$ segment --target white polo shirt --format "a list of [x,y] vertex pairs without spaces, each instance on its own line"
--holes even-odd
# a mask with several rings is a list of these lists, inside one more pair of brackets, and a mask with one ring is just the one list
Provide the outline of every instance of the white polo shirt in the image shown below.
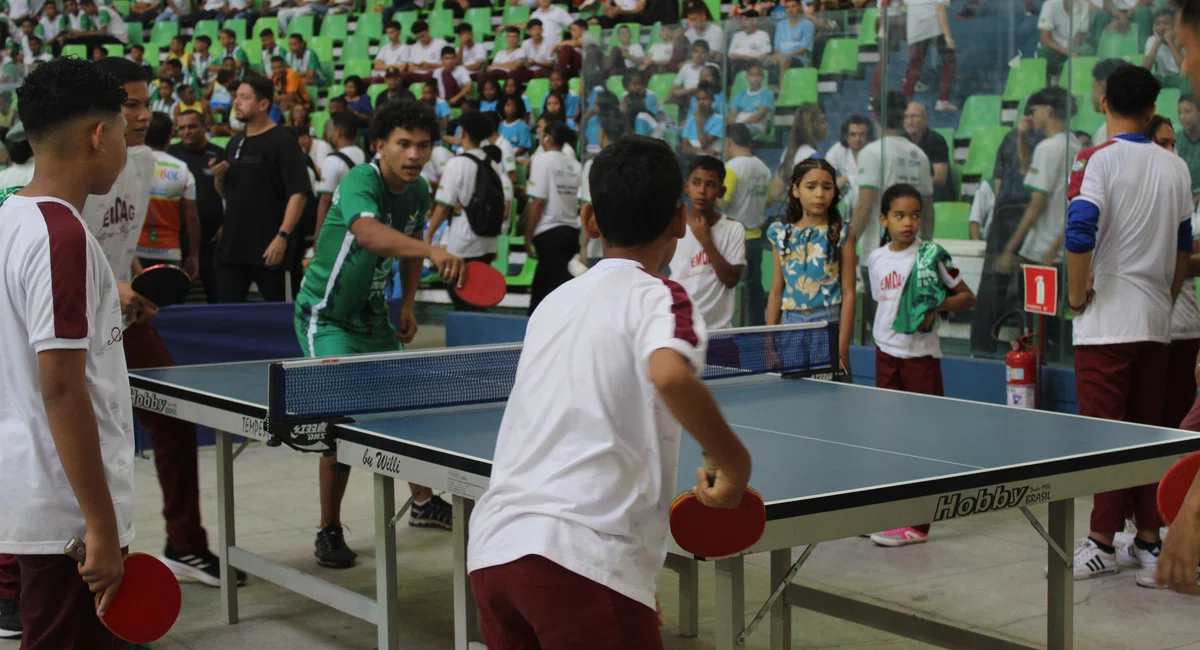
[[86,350],[86,383],[95,415],[106,482],[113,500],[120,546],[128,546],[134,539],[134,441],[132,406],[122,339],[122,315],[115,279],[99,243],[87,230],[73,207],[55,198],[12,195],[0,209],[0,299],[6,307],[0,326],[0,342],[6,353],[0,372],[5,388],[0,404],[0,494],[5,495],[5,506],[0,511],[0,552],[27,555],[59,555],[68,539],[86,534],[85,520],[60,460],[40,392],[39,352],[53,350]]
[[384,44],[379,47],[375,61],[378,62],[382,61],[387,67],[397,67],[405,64],[409,59],[409,47],[402,42],[394,44],[387,40]]
[[[321,178],[315,185],[315,191],[319,194],[333,194],[343,178],[348,174],[351,168],[340,157],[330,154],[323,159],[320,164]],[[350,145],[337,151],[349,158],[356,166],[366,162],[365,153],[357,145]]]
[[413,64],[427,64],[440,65],[442,49],[448,45],[446,41],[438,38],[432,38],[428,45],[422,45],[419,40],[408,46],[408,51],[407,62]]
[[552,51],[554,43],[545,38],[543,38],[540,44],[534,43],[533,38],[526,38],[522,45],[522,56],[526,61],[527,65],[544,67],[549,66],[553,66],[557,61],[556,56]]
[[1094,275],[1095,299],[1083,314],[1073,320],[1073,341],[1076,346],[1151,341],[1169,343],[1173,308],[1170,293],[1178,249],[1178,232],[1180,224],[1192,218],[1191,176],[1183,159],[1138,135],[1120,134],[1100,145],[1082,151],[1072,168],[1069,192],[1072,213],[1088,211],[1095,215],[1096,231],[1091,270]]
[[[451,72],[452,78],[459,84],[461,88],[469,88],[472,82],[470,74],[466,68],[460,65],[456,67]],[[446,69],[442,68],[434,72],[433,78],[436,83],[437,87],[438,96],[443,99],[452,99],[454,96],[449,94],[444,86],[443,75]]]
[[559,5],[551,5],[548,10],[537,9],[530,13],[530,19],[539,19],[543,25],[543,39],[553,44],[562,42],[564,30],[574,21],[571,15]]
[[763,58],[770,54],[773,48],[769,35],[764,31],[760,29],[749,35],[744,31],[738,31],[731,39],[728,54],[758,58]]
[[546,200],[545,210],[534,232],[534,237],[558,226],[568,226],[574,228],[580,228],[578,195],[581,166],[577,159],[561,151],[544,151],[532,157],[527,186],[528,197]]
[[685,35],[689,42],[693,44],[699,40],[705,40],[711,52],[725,52],[726,46],[723,29],[713,22],[710,21],[706,23],[706,29],[702,32],[694,26],[688,28]]
[[482,44],[474,43],[469,47],[464,48],[460,45],[457,49],[461,54],[462,60],[461,65],[469,67],[478,63],[482,62],[486,64],[487,60],[487,51]]
[[[437,203],[448,205],[451,209],[451,216],[443,242],[448,252],[461,257],[476,257],[497,252],[497,241],[495,237],[481,237],[474,232],[461,208],[469,204],[474,195],[477,166],[473,160],[461,155],[453,158],[445,165],[435,197]],[[500,177],[506,201],[511,201],[513,197],[512,185],[500,164],[492,162],[491,165]],[[487,160],[486,154],[479,148],[467,152],[479,160]]]
[[523,45],[514,50],[504,49],[496,54],[492,61],[493,65],[509,64],[510,63],[523,61],[526,56],[524,45]]
[[150,199],[150,190],[154,174],[155,158],[152,150],[146,146],[127,147],[126,164],[109,193],[103,196],[90,196],[86,201],[82,217],[90,232],[99,242],[118,283],[130,283],[132,278],[131,266],[136,250],[139,237],[145,221]]
[[675,496],[681,427],[658,397],[649,375],[649,356],[661,349],[676,350],[699,372],[705,361],[707,330],[681,286],[650,274],[638,263],[623,259],[607,259],[550,293],[529,320],[515,381],[498,434],[489,489],[479,500],[471,516],[467,560],[468,572],[511,562],[527,555],[536,554],[653,609],[657,578],[666,557],[669,507]]
[[932,200],[933,188],[928,157],[918,146],[903,136],[887,135],[866,145],[860,152],[858,158],[858,187],[876,189],[876,197],[869,213],[868,222],[859,241],[862,259],[869,257],[870,253],[878,248],[881,235],[879,220],[882,196],[889,187],[899,183],[906,183],[915,186],[927,200]]
[[1063,131],[1042,140],[1034,149],[1029,167],[1023,182],[1026,189],[1046,195],[1047,203],[1045,210],[1038,217],[1026,236],[1019,251],[1019,256],[1041,265],[1044,255],[1054,252],[1053,263],[1060,263],[1062,259],[1061,245],[1056,247],[1059,236],[1063,233],[1065,226],[1067,199],[1067,160],[1073,161],[1083,147],[1073,133]]
[[[735,288],[726,287],[717,276],[708,256],[689,225],[686,235],[678,241],[670,265],[671,279],[684,287],[711,331],[731,326],[735,308]],[[745,264],[745,229],[742,224],[723,215],[711,228],[711,237],[716,248],[728,263],[735,266]]]

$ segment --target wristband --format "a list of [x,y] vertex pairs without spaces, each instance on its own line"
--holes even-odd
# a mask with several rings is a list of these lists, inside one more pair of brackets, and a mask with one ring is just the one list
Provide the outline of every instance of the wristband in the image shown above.
[[277,236],[286,239],[291,235],[286,231],[281,229],[277,232]]
[[1086,295],[1085,301],[1081,305],[1077,306],[1068,302],[1069,308],[1077,315],[1081,315],[1092,302],[1095,295],[1095,289],[1089,289]]

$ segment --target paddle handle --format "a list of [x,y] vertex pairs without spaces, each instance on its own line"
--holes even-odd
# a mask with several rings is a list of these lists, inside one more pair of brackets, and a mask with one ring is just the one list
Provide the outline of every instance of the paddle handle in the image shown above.
[[84,563],[86,555],[86,547],[82,539],[78,537],[73,537],[66,545],[64,549],[64,553],[73,559],[80,563]]
[[714,459],[706,452],[702,452],[702,461],[708,477],[709,486],[712,487],[715,483],[718,467]]

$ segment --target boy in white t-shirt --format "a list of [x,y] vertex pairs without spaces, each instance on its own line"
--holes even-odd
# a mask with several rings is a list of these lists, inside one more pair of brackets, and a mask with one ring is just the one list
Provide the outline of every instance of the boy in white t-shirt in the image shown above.
[[[92,63],[64,57],[34,69],[17,92],[21,119],[38,163],[33,180],[0,206],[0,299],[9,307],[0,318],[0,339],[6,351],[4,370],[7,379],[0,419],[0,493],[11,496],[0,513],[0,553],[14,554],[22,577],[23,646],[79,650],[115,647],[118,641],[100,622],[123,578],[123,552],[134,539],[133,418],[122,338],[124,322],[117,281],[101,247],[80,216],[88,196],[107,194],[126,163],[124,92],[116,80]],[[72,537],[82,537],[87,545],[86,561],[81,565],[62,553]]]
[[688,166],[685,189],[690,205],[687,216],[688,232],[678,243],[670,263],[670,278],[686,289],[710,330],[723,329],[731,326],[735,308],[735,289],[740,280],[745,263],[745,227],[739,222],[724,216],[716,210],[717,202],[724,194],[725,166],[714,156],[702,155],[694,158]]
[[1156,76],[1165,87],[1181,88],[1184,81],[1180,67],[1184,59],[1184,53],[1175,36],[1174,19],[1174,11],[1170,9],[1162,9],[1158,13],[1153,24],[1153,34],[1148,37],[1145,44],[1143,66],[1155,72]]
[[489,487],[471,513],[467,563],[486,644],[493,648],[663,648],[655,607],[656,579],[666,557],[669,506],[674,498],[682,425],[720,467],[713,488],[703,479],[695,490],[703,504],[734,508],[750,478],[750,458],[698,376],[704,368],[708,334],[682,286],[653,274],[670,260],[677,240],[686,233],[679,162],[663,140],[631,135],[609,146],[595,158],[590,179],[593,203],[584,206],[581,220],[590,238],[602,238],[605,260],[551,293],[530,319],[514,383],[499,431]]
[[564,122],[552,120],[542,128],[539,140],[542,151],[532,158],[527,187],[529,202],[525,233],[532,246],[527,246],[527,253],[539,260],[531,286],[531,298],[528,312],[531,316],[545,297],[573,277],[568,267],[571,260],[578,254],[580,241],[578,207],[580,164],[573,156],[563,151],[575,134]]

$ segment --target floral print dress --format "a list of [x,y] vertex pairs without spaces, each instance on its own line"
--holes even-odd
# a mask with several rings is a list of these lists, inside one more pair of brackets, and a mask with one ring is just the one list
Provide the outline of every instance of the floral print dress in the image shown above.
[[769,225],[767,236],[773,247],[779,253],[785,284],[782,300],[782,308],[784,312],[821,310],[826,311],[842,303],[842,295],[840,265],[840,250],[831,250],[827,226],[815,226],[800,228],[793,224],[777,223]]

